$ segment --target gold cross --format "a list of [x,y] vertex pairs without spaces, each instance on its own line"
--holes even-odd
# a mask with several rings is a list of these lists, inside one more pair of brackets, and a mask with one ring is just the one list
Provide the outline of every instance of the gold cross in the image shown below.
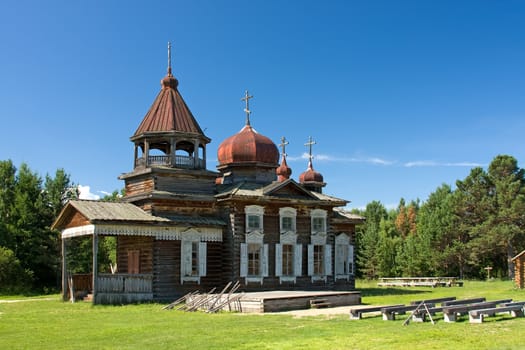
[[245,101],[246,106],[244,110],[246,114],[246,125],[250,126],[250,116],[251,112],[249,109],[249,99],[253,98],[253,96],[250,96],[248,90],[246,90],[245,93],[245,97],[241,98],[242,101]]
[[285,158],[287,155],[285,152],[285,149],[286,145],[290,144],[289,143],[284,136],[281,139],[281,144],[278,145],[282,148],[282,154]]
[[309,148],[309,157],[311,161],[313,159],[312,152],[312,145],[316,144],[316,143],[310,135],[309,140],[306,144],[305,142],[305,146],[308,146]]

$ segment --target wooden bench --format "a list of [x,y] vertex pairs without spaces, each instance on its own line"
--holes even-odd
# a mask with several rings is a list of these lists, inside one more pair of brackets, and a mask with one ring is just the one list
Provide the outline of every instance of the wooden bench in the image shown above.
[[440,286],[444,287],[459,286],[463,286],[463,281],[459,281],[457,277],[383,277],[377,285],[379,286],[388,287],[436,287]]
[[518,303],[513,304],[515,305],[497,307],[473,310],[469,312],[469,323],[482,323],[485,316],[493,316],[498,313],[504,313],[508,312],[514,317],[524,317],[523,305]]
[[442,297],[444,298],[440,298],[421,300],[412,301],[411,300],[410,305],[416,305],[416,306],[422,303],[426,303],[427,305],[430,303],[435,304],[439,303],[448,302],[456,300],[456,297]]
[[464,315],[474,310],[497,307],[496,305],[507,303],[511,301],[511,299],[505,299],[501,300],[497,300],[493,301],[476,303],[465,305],[461,305],[445,306],[442,311],[445,322],[455,322],[458,316]]
[[463,305],[470,304],[485,302],[486,300],[486,298],[482,297],[481,298],[461,299],[459,300],[445,301],[441,304],[443,307],[446,306]]
[[362,314],[365,313],[373,312],[377,312],[381,311],[382,308],[390,307],[394,307],[405,306],[402,304],[395,304],[397,305],[379,306],[375,306],[355,307],[350,309],[350,319],[353,320],[358,320],[362,318]]
[[[401,306],[385,307],[381,308],[381,312],[383,317],[383,320],[395,320],[395,315],[398,314],[404,314],[408,311],[412,311],[416,309],[419,305],[414,305],[404,306],[405,305]],[[435,304],[431,303],[426,303],[427,307],[431,308],[435,307]]]

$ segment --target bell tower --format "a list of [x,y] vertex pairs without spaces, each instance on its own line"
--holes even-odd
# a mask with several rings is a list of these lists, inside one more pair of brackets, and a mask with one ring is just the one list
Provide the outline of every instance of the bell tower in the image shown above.
[[[172,75],[171,58],[171,44],[168,42],[168,63],[167,74],[161,81],[161,90],[133,135],[129,138],[134,145],[134,152],[133,171],[118,177],[125,181],[126,199],[157,215],[163,215],[154,208],[161,206],[158,201],[161,197],[165,203],[167,197],[174,200],[180,195],[196,194],[194,198],[198,198],[200,194],[208,196],[213,194],[215,179],[218,173],[206,170],[206,146],[212,141],[203,132],[178,90],[179,81]],[[161,207],[167,207],[164,202]]]

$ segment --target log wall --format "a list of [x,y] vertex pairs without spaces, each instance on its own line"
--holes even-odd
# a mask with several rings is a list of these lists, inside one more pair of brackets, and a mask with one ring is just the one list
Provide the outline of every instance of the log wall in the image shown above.
[[122,236],[118,236],[117,241],[117,264],[119,273],[128,273],[128,251],[133,250],[140,250],[140,259],[139,257],[140,265],[140,273],[150,274],[153,273],[153,237]]

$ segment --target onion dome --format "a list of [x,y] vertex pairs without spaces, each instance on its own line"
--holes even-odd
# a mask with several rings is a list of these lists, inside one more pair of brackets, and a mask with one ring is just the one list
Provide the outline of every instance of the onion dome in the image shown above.
[[323,183],[324,179],[321,173],[318,172],[314,170],[312,165],[312,161],[310,160],[306,171],[300,174],[299,178],[299,182],[303,184],[306,183],[312,183],[314,182],[319,183]]
[[309,141],[304,145],[309,147],[309,158],[308,167],[306,171],[299,175],[299,182],[306,188],[315,192],[322,193],[322,188],[327,185],[324,182],[323,176],[318,172],[314,170],[312,163],[313,156],[312,153],[312,145],[317,143],[311,138],[313,137],[309,137]]
[[265,163],[274,165],[278,164],[279,153],[275,144],[267,137],[258,133],[248,122],[238,133],[228,138],[221,143],[218,149],[218,157],[219,165],[223,165],[235,163]]
[[292,174],[292,170],[287,164],[285,155],[283,153],[282,160],[280,166],[276,169],[276,173],[278,177],[278,182],[282,182],[290,178],[291,174]]

